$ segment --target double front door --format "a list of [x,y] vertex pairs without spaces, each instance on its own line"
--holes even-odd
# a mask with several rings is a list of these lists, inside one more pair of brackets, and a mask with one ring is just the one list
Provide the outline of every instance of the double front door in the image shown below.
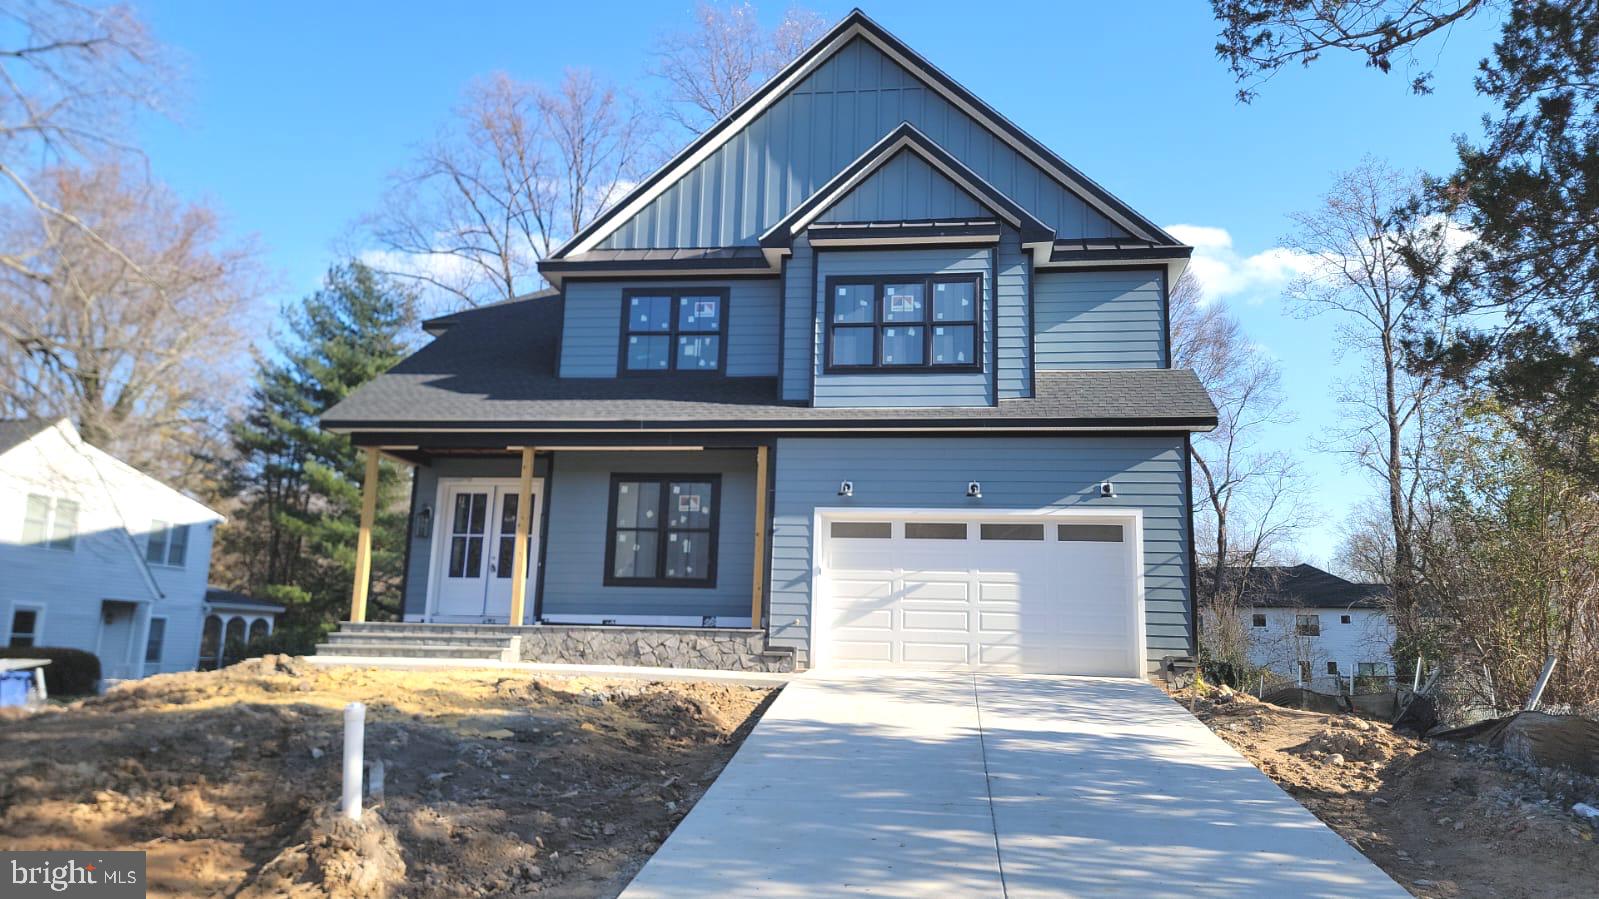
[[[509,623],[519,485],[515,480],[499,481],[469,480],[444,485],[435,558],[435,589],[434,620]],[[541,481],[535,480],[532,488],[528,530],[527,579],[523,624],[532,620],[537,579]]]

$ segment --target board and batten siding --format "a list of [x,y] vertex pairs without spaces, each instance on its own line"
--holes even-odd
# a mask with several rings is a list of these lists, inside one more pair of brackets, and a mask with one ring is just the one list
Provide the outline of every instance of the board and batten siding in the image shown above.
[[[800,664],[809,664],[812,574],[817,568],[812,530],[817,507],[990,509],[1135,508],[1143,509],[1147,648],[1151,663],[1166,655],[1191,653],[1189,542],[1181,435],[1116,437],[852,438],[782,438],[777,443],[769,615],[771,645],[795,648]],[[963,493],[970,480],[981,481],[983,498],[968,500]],[[1107,480],[1115,482],[1117,497],[1100,498],[1097,486]],[[840,480],[851,480],[855,494],[848,499],[836,495]]]
[[863,38],[855,38],[613,232],[600,244],[607,248],[711,247],[753,244],[761,234],[901,123],[909,122],[999,190],[1054,229],[1061,238],[1122,236],[1126,233],[1008,144]]
[[1166,368],[1164,275],[1160,269],[1140,269],[1080,271],[1041,271],[1034,275],[1035,364],[1039,370],[1131,368]]
[[858,184],[817,218],[822,222],[909,221],[942,218],[972,218],[991,215],[974,197],[920,157],[906,149],[901,151]]
[[777,375],[779,316],[782,286],[777,278],[692,281],[600,281],[566,280],[563,290],[565,296],[560,375],[566,378],[610,378],[618,376],[623,292],[627,290],[712,288],[728,290],[726,374],[731,377]]
[[[993,251],[989,248],[932,247],[915,249],[851,250],[820,250],[816,270],[816,318],[814,322],[814,405],[820,407],[916,407],[980,406],[993,404],[992,324],[994,311]],[[982,275],[983,293],[979,336],[984,366],[981,372],[950,373],[924,370],[837,374],[825,374],[826,286],[829,278],[844,276],[914,275],[977,273]]]

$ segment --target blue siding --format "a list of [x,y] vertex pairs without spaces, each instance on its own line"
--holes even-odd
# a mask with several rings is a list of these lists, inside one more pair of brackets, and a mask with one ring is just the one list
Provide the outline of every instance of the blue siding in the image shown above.
[[[565,319],[562,337],[561,376],[575,378],[608,378],[617,376],[623,290],[666,286],[662,283],[644,280],[626,282],[569,280],[565,286]],[[778,374],[778,340],[781,285],[776,278],[717,281],[670,282],[670,288],[712,287],[729,289],[728,332],[726,372],[729,376],[774,376]]]
[[[819,252],[816,277],[817,313],[813,351],[815,355],[815,405],[838,407],[923,407],[992,405],[993,399],[991,335],[994,289],[992,254],[988,249],[936,248]],[[848,275],[932,274],[976,271],[983,275],[983,322],[980,330],[985,370],[972,373],[948,373],[920,372],[829,375],[823,373],[826,305],[823,294],[828,276]]]
[[[813,521],[815,508],[848,505],[860,507],[1026,509],[1074,507],[1142,508],[1144,516],[1144,537],[1147,647],[1150,659],[1190,652],[1188,525],[1181,436],[1142,437],[832,438],[785,438],[778,441],[775,460],[775,488],[769,616],[772,645],[795,647],[803,664],[809,661]],[[963,485],[972,478],[982,482],[984,499],[974,502],[961,496]],[[1116,482],[1118,497],[1101,500],[1097,488],[1104,479]],[[836,496],[839,480],[853,480],[856,494],[847,500]]]
[[849,222],[914,220],[944,217],[976,217],[990,214],[976,199],[919,156],[909,151],[902,151],[859,184],[818,218],[824,222]]
[[708,247],[752,244],[759,235],[902,122],[910,122],[1000,190],[1065,237],[1119,236],[1125,233],[995,135],[862,38],[849,43],[602,242],[608,248]]
[[785,262],[783,285],[783,331],[781,391],[782,399],[790,401],[807,401],[811,398],[813,355],[816,345],[816,326],[813,309],[813,283],[815,259],[807,238],[802,234],[794,240],[791,254]]
[[996,382],[1000,399],[1025,397],[1031,394],[1031,352],[1029,302],[1029,280],[1032,276],[1030,255],[1021,247],[1019,234],[1007,228],[996,250],[995,282]]
[[1155,368],[1166,367],[1163,275],[1154,269],[1114,271],[1048,271],[1035,274],[1034,296],[1037,333],[1034,343],[1038,370],[1113,368]]
[[[572,616],[658,615],[749,619],[754,559],[754,453],[751,449],[678,453],[664,452],[558,453],[553,477],[549,481],[550,520],[541,612],[547,617]],[[716,586],[712,588],[604,587],[610,476],[614,473],[722,473]]]

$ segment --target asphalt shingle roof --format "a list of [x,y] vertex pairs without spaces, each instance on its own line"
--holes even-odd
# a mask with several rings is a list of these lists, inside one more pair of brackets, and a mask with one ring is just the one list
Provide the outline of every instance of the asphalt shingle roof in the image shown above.
[[[1357,608],[1372,609],[1381,608],[1391,591],[1389,585],[1353,582],[1309,564],[1290,566],[1258,566],[1251,570],[1243,598],[1255,607],[1288,608]],[[1201,572],[1200,578],[1207,581],[1206,572]]]
[[996,407],[889,409],[823,409],[781,401],[776,378],[673,377],[667,378],[562,379],[556,376],[562,300],[551,292],[434,320],[443,330],[434,341],[323,413],[322,424],[331,429],[372,428],[402,430],[408,427],[635,427],[643,429],[677,426],[724,429],[759,427],[903,427],[950,426],[1208,429],[1215,424],[1215,408],[1192,371],[1157,369],[1038,372],[1034,398],[1004,400]]

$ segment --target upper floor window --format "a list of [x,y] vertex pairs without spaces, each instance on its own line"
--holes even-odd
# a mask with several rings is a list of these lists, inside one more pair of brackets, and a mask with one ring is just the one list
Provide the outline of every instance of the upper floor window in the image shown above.
[[1313,637],[1320,636],[1321,628],[1318,614],[1297,614],[1296,619],[1296,635],[1301,636],[1308,636]]
[[184,524],[173,524],[159,520],[153,520],[147,540],[147,558],[150,563],[180,567],[185,564],[188,535],[188,526]]
[[980,370],[979,339],[981,315],[982,277],[979,273],[952,275],[858,277],[829,277],[826,287],[826,372],[889,371],[909,369],[951,371]]
[[78,522],[79,506],[75,501],[30,493],[27,499],[22,542],[27,545],[44,546],[54,549],[70,550],[74,548]]
[[621,358],[624,373],[716,372],[722,369],[727,297],[726,290],[693,288],[678,290],[632,290],[624,292]]

